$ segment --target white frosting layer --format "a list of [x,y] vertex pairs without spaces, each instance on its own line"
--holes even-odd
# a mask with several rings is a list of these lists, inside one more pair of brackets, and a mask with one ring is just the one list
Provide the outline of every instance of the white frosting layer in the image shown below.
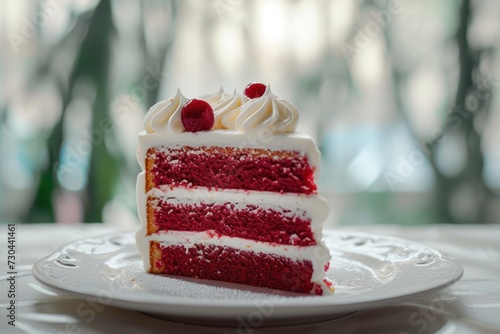
[[225,236],[215,237],[209,231],[205,232],[193,232],[171,231],[165,232],[161,232],[147,237],[141,236],[137,236],[137,244],[143,256],[144,264],[146,270],[150,270],[149,255],[149,247],[150,241],[156,241],[161,242],[164,246],[173,245],[182,245],[187,248],[190,248],[197,244],[229,247],[243,251],[252,251],[256,253],[270,254],[274,254],[288,258],[294,261],[311,261],[313,270],[313,275],[310,281],[324,286],[324,269],[326,264],[330,261],[331,257],[326,248],[322,243],[315,246],[310,246],[306,247],[274,244],[259,242],[245,239]]
[[224,130],[214,130],[205,132],[201,131],[196,133],[186,132],[171,135],[149,134],[145,132],[141,132],[138,137],[139,143],[137,154],[138,161],[143,171],[145,168],[145,160],[148,149],[152,147],[162,146],[169,147],[180,147],[188,145],[193,147],[208,146],[233,147],[240,148],[258,148],[276,150],[297,151],[307,156],[309,164],[315,169],[315,178],[317,181],[318,174],[320,153],[317,149],[314,142],[310,136],[299,133],[284,135],[274,135],[268,136],[242,133]]
[[278,194],[271,192],[234,190],[210,190],[201,187],[191,188],[185,188],[179,187],[171,189],[167,186],[162,187],[162,189],[154,188],[145,194],[145,172],[141,172],[138,176],[137,181],[137,206],[142,228],[142,236],[146,235],[147,217],[147,208],[146,203],[148,196],[153,196],[161,198],[167,198],[186,199],[192,202],[206,202],[214,203],[234,202],[244,205],[249,204],[260,205],[285,209],[289,210],[293,213],[306,211],[311,220],[311,228],[315,240],[321,240],[322,223],[327,219],[329,212],[329,207],[325,199],[318,195]]
[[[307,217],[311,219],[311,230],[315,236],[321,232],[323,221],[327,219],[329,212],[329,207],[326,201],[321,197],[317,195],[277,194],[272,192],[233,190],[210,190],[202,187],[188,188],[178,187],[171,189],[167,186],[161,186],[161,188],[155,188],[150,190],[141,200],[146,198],[152,196],[168,201],[178,201],[182,203],[233,203],[238,207],[243,207],[247,205],[254,205],[266,209],[274,209],[277,211],[290,211],[282,213],[285,216],[302,216],[305,212]],[[144,189],[145,183],[144,173],[140,174],[137,186]],[[146,203],[145,201],[139,204],[145,207]]]

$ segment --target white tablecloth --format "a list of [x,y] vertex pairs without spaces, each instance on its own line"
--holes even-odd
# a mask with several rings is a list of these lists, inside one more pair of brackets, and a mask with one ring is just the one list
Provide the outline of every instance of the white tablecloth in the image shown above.
[[417,241],[442,251],[459,261],[464,268],[464,277],[458,282],[442,290],[408,302],[361,311],[339,319],[307,325],[265,328],[223,328],[199,326],[156,319],[132,310],[122,309],[108,305],[96,312],[92,318],[78,314],[78,306],[84,298],[54,289],[39,282],[32,276],[31,267],[38,259],[51,253],[64,244],[81,238],[117,232],[122,232],[100,224],[67,226],[44,224],[40,225],[16,225],[16,268],[17,272],[15,328],[8,324],[9,290],[7,259],[8,251],[7,225],[0,225],[0,296],[0,333],[144,333],[148,332],[183,333],[326,333],[465,333],[500,333],[500,226],[449,226],[413,227],[371,226],[351,228],[336,227],[340,229],[358,230],[390,235]]

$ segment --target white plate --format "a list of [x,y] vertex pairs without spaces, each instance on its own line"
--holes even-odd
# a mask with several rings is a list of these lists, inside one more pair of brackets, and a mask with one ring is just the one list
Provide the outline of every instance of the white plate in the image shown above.
[[38,261],[33,268],[33,274],[38,280],[58,288],[89,296],[98,306],[110,304],[151,314],[160,317],[188,322],[211,324],[245,324],[250,327],[265,324],[292,324],[318,321],[342,316],[355,311],[407,300],[442,288],[460,279],[463,273],[462,267],[454,260],[434,249],[406,240],[372,234],[347,231],[325,231],[324,239],[333,257],[328,274],[336,289],[334,296],[313,296],[279,292],[240,285],[190,279],[145,273],[135,245],[134,233],[118,234],[86,239],[66,245],[53,254]]

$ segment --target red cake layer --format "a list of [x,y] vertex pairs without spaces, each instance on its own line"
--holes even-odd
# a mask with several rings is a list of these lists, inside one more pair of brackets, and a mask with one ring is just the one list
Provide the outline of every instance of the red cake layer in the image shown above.
[[311,261],[295,261],[282,256],[238,250],[233,248],[210,245],[203,245],[197,244],[190,248],[179,245],[162,246],[159,242],[152,241],[150,245],[151,250],[150,255],[151,273],[176,275],[195,278],[229,282],[294,292],[309,293],[313,290],[315,294],[322,294],[321,287],[311,282],[313,270]]
[[301,216],[293,215],[284,215],[284,211],[278,211],[270,208],[264,209],[256,205],[247,205],[239,207],[233,203],[180,203],[176,201],[166,201],[159,198],[149,197],[147,203],[149,215],[154,219],[148,219],[148,235],[161,231],[166,231],[170,230],[199,232],[208,230],[212,230],[219,235],[243,238],[264,242],[292,245],[308,246],[316,244],[310,226],[311,220],[304,211]]
[[310,194],[316,192],[316,186],[314,180],[314,169],[309,165],[307,157],[299,152],[293,151],[274,151],[266,149],[259,149],[224,147],[193,147],[186,146],[179,148],[150,148],[147,153],[146,162],[146,191],[160,185],[168,185],[189,187],[196,186],[220,189],[242,189],[247,190]]

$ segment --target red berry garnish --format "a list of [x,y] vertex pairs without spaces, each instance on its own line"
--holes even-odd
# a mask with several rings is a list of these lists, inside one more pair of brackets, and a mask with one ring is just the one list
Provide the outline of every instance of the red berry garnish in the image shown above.
[[266,89],[266,85],[265,85],[261,83],[251,83],[245,88],[244,93],[249,99],[257,98],[261,97],[264,93]]
[[214,113],[212,108],[209,103],[203,100],[194,98],[188,101],[184,106],[181,111],[181,119],[184,126],[187,131],[194,132],[210,130],[214,123]]

